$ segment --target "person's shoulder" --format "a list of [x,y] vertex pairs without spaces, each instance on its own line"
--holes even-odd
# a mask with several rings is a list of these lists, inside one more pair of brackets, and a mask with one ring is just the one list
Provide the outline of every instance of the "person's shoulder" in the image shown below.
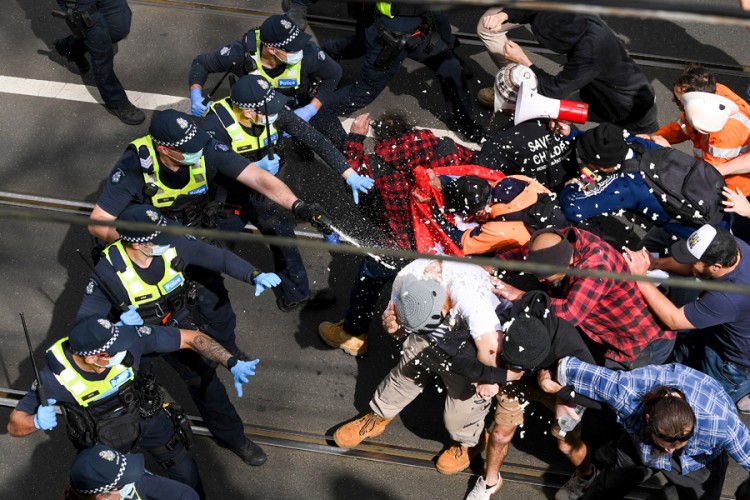
[[308,42],[303,49],[303,56],[302,63],[303,67],[317,67],[324,63],[335,63],[335,61],[329,57],[323,49],[316,45],[310,42]]

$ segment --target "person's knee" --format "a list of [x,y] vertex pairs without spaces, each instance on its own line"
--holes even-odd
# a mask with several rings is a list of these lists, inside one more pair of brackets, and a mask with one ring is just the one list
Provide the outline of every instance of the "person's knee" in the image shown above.
[[490,436],[490,443],[498,445],[504,445],[509,444],[512,440],[518,426],[495,425]]

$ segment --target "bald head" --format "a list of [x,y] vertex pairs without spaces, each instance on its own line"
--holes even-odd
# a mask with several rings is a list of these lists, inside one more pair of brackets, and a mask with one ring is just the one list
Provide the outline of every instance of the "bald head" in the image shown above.
[[563,237],[560,234],[551,232],[546,232],[538,235],[532,242],[530,249],[533,250],[541,250],[549,248],[559,244],[563,241]]
[[[546,229],[534,234],[529,244],[529,251],[527,257],[527,262],[534,264],[554,265],[562,267],[569,267],[573,262],[573,258],[574,248],[569,239],[565,237],[565,233],[552,229]],[[542,275],[538,272],[532,271],[540,280],[556,282],[565,277],[565,273],[558,273],[546,276]]]

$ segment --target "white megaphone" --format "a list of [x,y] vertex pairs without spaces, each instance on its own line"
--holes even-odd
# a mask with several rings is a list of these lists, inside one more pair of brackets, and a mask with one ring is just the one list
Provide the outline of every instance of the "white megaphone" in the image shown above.
[[552,99],[541,95],[534,89],[522,82],[518,91],[518,96],[515,108],[514,123],[516,125],[527,120],[539,118],[559,119],[581,124],[586,122],[588,113],[588,104],[576,101]]

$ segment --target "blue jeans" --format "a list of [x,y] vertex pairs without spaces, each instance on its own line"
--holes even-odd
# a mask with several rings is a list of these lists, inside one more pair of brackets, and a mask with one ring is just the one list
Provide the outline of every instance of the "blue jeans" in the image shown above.
[[734,402],[736,402],[750,392],[750,367],[745,367],[724,359],[714,350],[710,346],[706,346],[701,364],[701,371],[712,377],[721,384]]
[[[131,25],[132,13],[126,0],[77,0],[76,5],[80,11],[87,11],[92,5],[96,5],[98,10],[93,16],[94,25],[88,30],[86,38],[82,40],[70,35],[61,42],[61,49],[72,57],[83,56],[87,51],[90,56],[93,73],[98,89],[106,106],[110,108],[118,108],[129,102],[124,89],[114,71],[114,45],[128,35]],[[66,7],[64,2],[57,0],[63,11]]]
[[359,336],[368,332],[371,321],[374,316],[376,302],[382,290],[388,282],[392,281],[398,273],[398,269],[389,269],[368,256],[360,264],[356,278],[350,293],[349,305],[346,312],[344,323],[344,329],[349,335]]

